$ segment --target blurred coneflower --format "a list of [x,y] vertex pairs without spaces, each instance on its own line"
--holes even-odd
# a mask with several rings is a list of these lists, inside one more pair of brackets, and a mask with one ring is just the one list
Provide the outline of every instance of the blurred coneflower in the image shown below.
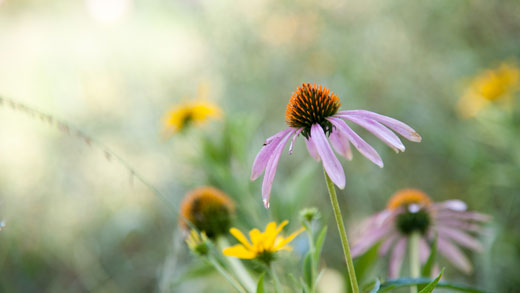
[[262,196],[265,207],[269,207],[269,200],[273,181],[280,156],[290,137],[293,135],[288,152],[292,153],[294,141],[300,134],[304,136],[308,151],[315,160],[321,161],[326,172],[335,185],[342,189],[345,185],[345,175],[342,167],[332,150],[330,145],[341,155],[348,160],[352,160],[351,143],[362,154],[378,166],[383,167],[383,162],[377,151],[351,129],[344,120],[357,124],[372,133],[397,152],[406,150],[404,146],[398,137],[390,129],[400,134],[409,140],[418,142],[422,139],[416,131],[404,123],[389,117],[365,110],[355,110],[339,111],[340,104],[338,96],[321,85],[307,83],[298,87],[291,97],[286,112],[286,122],[290,127],[279,132],[265,141],[264,145],[256,157],[252,169],[251,179],[255,180],[265,171],[262,188]]
[[389,278],[395,278],[399,275],[407,247],[412,249],[412,237],[417,236],[418,256],[418,261],[424,264],[430,253],[430,245],[436,237],[438,251],[457,268],[466,273],[472,272],[472,266],[469,260],[457,246],[458,245],[474,251],[479,251],[483,250],[482,244],[467,232],[482,232],[481,224],[490,220],[490,216],[475,212],[466,211],[466,204],[459,200],[451,200],[435,203],[422,191],[415,189],[404,189],[395,193],[390,199],[385,209],[367,219],[359,228],[361,232],[355,239],[351,252],[354,257],[361,255],[377,243],[382,242],[378,251],[380,255],[390,254],[389,273]]
[[470,84],[460,99],[457,106],[459,114],[465,118],[470,118],[475,116],[483,109],[491,103],[501,100],[505,100],[511,98],[520,88],[520,69],[514,64],[503,63],[497,68],[485,71],[475,77]]
[[182,226],[188,229],[190,224],[200,231],[205,233],[210,238],[215,238],[226,233],[230,227],[232,215],[234,211],[234,203],[225,193],[213,187],[205,186],[190,191],[186,196],[181,205],[181,217],[180,222]]
[[209,120],[223,117],[222,116],[222,111],[220,107],[214,103],[207,100],[208,92],[207,85],[203,82],[199,87],[197,95],[194,99],[174,106],[164,117],[163,128],[163,132],[166,137],[168,137],[174,134],[182,131],[191,125],[201,126]]
[[231,228],[230,233],[241,243],[225,249],[224,248],[223,253],[228,256],[244,259],[256,259],[268,265],[276,257],[275,253],[280,250],[290,250],[292,249],[288,244],[305,229],[301,228],[287,237],[279,236],[279,235],[285,225],[289,224],[287,220],[278,225],[274,222],[270,222],[266,227],[264,232],[260,232],[257,228],[251,230],[249,234],[251,242],[249,242],[242,232],[235,228]]

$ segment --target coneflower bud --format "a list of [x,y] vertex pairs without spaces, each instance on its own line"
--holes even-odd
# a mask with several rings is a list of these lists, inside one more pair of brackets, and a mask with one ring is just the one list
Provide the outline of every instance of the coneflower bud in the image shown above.
[[206,233],[207,237],[211,238],[215,238],[220,235],[226,234],[230,227],[232,215],[234,211],[234,203],[225,193],[213,187],[200,187],[188,193],[182,203],[181,208],[181,214],[182,218],[180,220],[181,225],[188,229],[190,224],[195,228]]

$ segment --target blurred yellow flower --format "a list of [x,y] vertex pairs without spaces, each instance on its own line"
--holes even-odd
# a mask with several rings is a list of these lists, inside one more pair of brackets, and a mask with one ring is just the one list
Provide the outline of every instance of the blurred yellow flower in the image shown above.
[[207,83],[201,83],[198,88],[197,96],[193,100],[174,106],[164,117],[163,128],[164,126],[164,132],[166,136],[170,136],[187,128],[189,125],[194,124],[198,126],[201,126],[211,118],[222,118],[222,111],[219,106],[207,100],[208,92],[208,87]]
[[287,244],[305,229],[301,228],[286,238],[278,235],[281,231],[289,222],[287,220],[282,222],[278,227],[275,222],[271,222],[265,227],[265,232],[261,232],[257,229],[252,229],[249,233],[251,244],[242,232],[235,228],[231,228],[230,233],[241,243],[225,249],[223,251],[224,255],[245,259],[257,259],[267,264],[269,264],[275,257],[274,253],[280,250],[289,250],[293,249]]
[[499,67],[492,70],[487,70],[475,77],[459,101],[458,106],[458,110],[460,115],[465,118],[473,117],[492,102],[502,99],[509,98],[520,88],[520,69],[513,64],[502,63]]
[[191,124],[201,125],[211,118],[219,118],[223,115],[221,109],[214,103],[207,101],[190,101],[176,106],[165,115],[164,124],[164,130],[168,136],[183,130]]

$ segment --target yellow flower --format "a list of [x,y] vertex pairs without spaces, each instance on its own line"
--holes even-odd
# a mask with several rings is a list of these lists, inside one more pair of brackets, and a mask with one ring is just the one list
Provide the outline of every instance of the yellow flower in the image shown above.
[[175,107],[167,113],[164,119],[164,130],[168,136],[181,131],[191,124],[202,125],[211,118],[219,118],[223,115],[221,109],[215,104],[208,101],[192,101],[177,106]]
[[235,228],[231,228],[230,233],[241,243],[225,249],[223,251],[224,255],[245,259],[257,259],[268,264],[274,259],[274,253],[280,250],[289,250],[293,249],[287,244],[305,229],[301,228],[287,237],[279,236],[280,231],[288,224],[288,220],[282,222],[278,227],[275,222],[271,222],[265,227],[265,232],[261,232],[256,228],[251,230],[249,234],[251,242],[249,242],[242,232]]
[[503,63],[498,68],[491,70],[487,70],[475,77],[459,101],[458,106],[458,110],[461,116],[468,118],[475,116],[484,108],[492,102],[510,97],[520,88],[520,70],[516,65]]
[[191,124],[194,124],[198,126],[202,125],[211,118],[218,118],[222,117],[222,111],[219,106],[207,100],[208,92],[208,87],[207,83],[201,83],[198,88],[197,96],[193,100],[175,106],[164,116],[164,131],[167,137],[183,130]]

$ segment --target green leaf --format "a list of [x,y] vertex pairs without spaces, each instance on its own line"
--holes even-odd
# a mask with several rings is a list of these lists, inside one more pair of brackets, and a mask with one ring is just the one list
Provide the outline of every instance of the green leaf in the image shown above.
[[313,286],[313,280],[312,253],[309,251],[306,255],[304,259],[304,268],[303,266],[304,274],[304,278],[307,288],[312,288]]
[[429,293],[433,292],[434,289],[437,285],[444,272],[445,269],[443,268],[440,273],[435,280],[434,280],[421,290],[420,289],[419,293]]
[[362,290],[362,292],[376,293],[379,291],[381,284],[379,279],[377,277],[376,279],[365,285],[364,286]]
[[[432,280],[427,278],[415,278],[417,279],[409,278],[401,278],[389,281],[382,284],[380,288],[379,292],[384,292],[399,288],[412,286],[419,285],[425,285],[429,284]],[[487,292],[482,290],[476,289],[467,285],[448,282],[439,282],[437,285],[438,288],[445,288],[463,292],[482,293]]]
[[429,278],[431,275],[432,270],[435,262],[437,251],[437,237],[435,237],[431,247],[431,251],[429,256],[425,264],[422,269],[421,276],[424,277]]
[[265,272],[264,272],[260,275],[257,285],[256,293],[264,293],[264,286],[263,279],[264,281]]
[[323,245],[325,241],[327,230],[327,226],[324,226],[321,230],[316,240],[315,247],[315,252],[314,259],[315,259],[317,263],[319,259],[322,251]]
[[356,275],[358,279],[362,281],[370,270],[372,269],[374,264],[379,258],[378,250],[381,243],[377,243],[379,244],[374,245],[361,256],[355,259],[354,261],[354,265],[356,269]]

